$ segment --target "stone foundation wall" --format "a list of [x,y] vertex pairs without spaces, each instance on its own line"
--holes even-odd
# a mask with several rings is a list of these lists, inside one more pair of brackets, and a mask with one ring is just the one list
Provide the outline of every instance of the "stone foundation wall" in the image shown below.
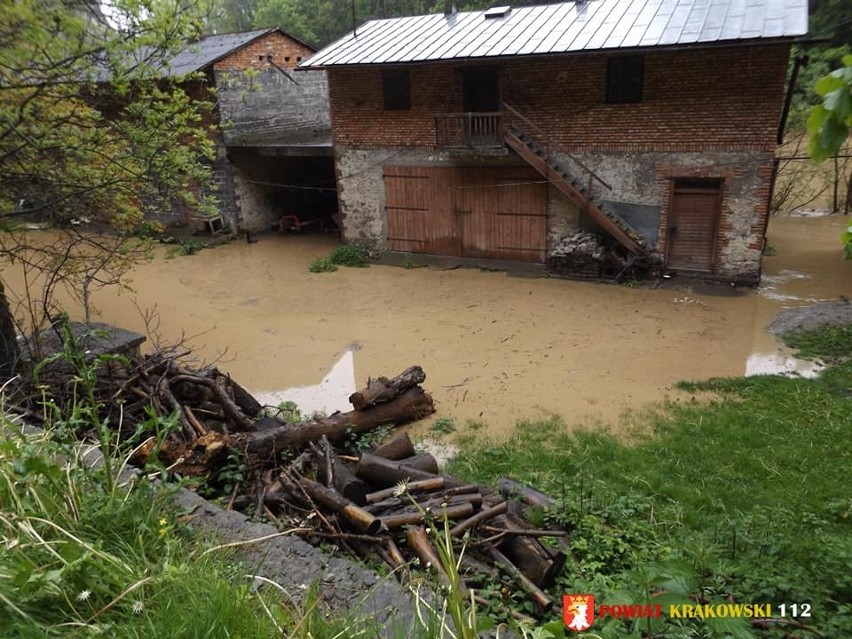
[[[716,275],[726,278],[748,280],[756,279],[760,271],[772,162],[771,152],[694,152],[578,153],[574,155],[613,187],[611,192],[596,186],[598,195],[604,199],[659,208],[658,238],[653,250],[659,257],[665,258],[667,231],[667,216],[674,179],[715,178],[722,180],[722,199],[716,250]],[[490,166],[523,165],[523,161],[512,153],[479,155],[406,148],[357,149],[337,147],[336,154],[339,205],[344,223],[344,236],[347,241],[368,243],[382,249],[387,247],[384,190],[382,171],[384,165],[455,166]],[[550,185],[548,192],[548,251],[563,237],[580,226],[582,215],[559,191]],[[580,170],[566,160],[564,164],[585,179]]]

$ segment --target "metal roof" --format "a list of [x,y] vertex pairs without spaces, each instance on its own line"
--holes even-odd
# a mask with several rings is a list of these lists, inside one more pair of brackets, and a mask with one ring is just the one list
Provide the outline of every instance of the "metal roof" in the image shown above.
[[344,65],[392,64],[474,58],[536,55],[729,42],[746,40],[788,38],[804,35],[807,31],[808,0],[588,0],[546,5],[513,8],[502,17],[486,16],[487,11],[463,12],[450,15],[436,14],[369,21],[300,64],[300,69]]

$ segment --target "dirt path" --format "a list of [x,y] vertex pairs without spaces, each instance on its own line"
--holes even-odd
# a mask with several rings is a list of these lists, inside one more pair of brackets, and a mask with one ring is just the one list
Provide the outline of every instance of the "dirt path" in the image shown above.
[[[158,307],[163,337],[199,334],[192,344],[208,360],[227,347],[221,366],[252,391],[263,393],[299,386],[318,386],[327,375],[325,388],[340,388],[336,401],[340,402],[354,366],[354,383],[361,385],[368,375],[394,375],[413,363],[421,364],[428,374],[426,385],[438,402],[439,416],[484,421],[493,435],[505,434],[518,419],[560,413],[570,425],[599,420],[615,422],[622,413],[677,394],[671,388],[679,380],[744,374],[750,357],[779,356],[774,339],[764,330],[780,308],[843,295],[852,297],[852,264],[843,261],[836,241],[845,219],[774,219],[769,240],[779,254],[766,260],[766,283],[760,292],[694,291],[673,281],[673,290],[648,290],[563,280],[510,278],[501,273],[460,270],[444,271],[373,266],[367,269],[342,269],[332,274],[310,274],[306,267],[314,257],[328,253],[336,242],[326,237],[262,237],[257,244],[236,243],[188,257],[157,261],[138,267],[132,282],[141,307]],[[95,299],[105,321],[138,330],[144,327],[130,296],[101,295]],[[345,370],[331,368],[347,352],[353,353]]]

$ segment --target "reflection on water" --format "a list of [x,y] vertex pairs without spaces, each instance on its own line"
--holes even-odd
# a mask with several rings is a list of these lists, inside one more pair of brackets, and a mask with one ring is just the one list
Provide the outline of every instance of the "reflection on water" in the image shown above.
[[[306,268],[314,258],[328,254],[337,241],[323,236],[263,236],[257,244],[234,243],[194,255],[140,265],[133,273],[134,295],[100,292],[94,297],[100,320],[144,332],[145,326],[133,299],[143,310],[157,306],[162,341],[175,342],[183,334],[200,336],[190,342],[199,358],[214,361],[248,389],[262,392],[268,404],[290,399],[307,411],[347,410],[346,397],[371,376],[392,376],[417,363],[428,374],[424,387],[434,398],[439,415],[454,419],[461,427],[468,419],[486,423],[490,436],[507,433],[517,420],[561,414],[570,425],[602,420],[616,425],[622,412],[680,394],[673,386],[678,382],[766,370],[754,354],[784,370],[788,355],[765,330],[781,307],[805,305],[814,300],[852,297],[852,262],[843,261],[838,238],[848,221],[837,215],[831,218],[774,218],[770,224],[769,241],[778,254],[765,260],[765,290],[728,296],[729,289],[706,292],[686,281],[670,280],[665,291],[542,278],[526,279],[468,269],[447,271],[376,266],[315,275]],[[9,289],[20,288],[20,276],[9,266],[2,273]],[[356,363],[346,345],[361,344]]]
[[770,375],[800,376],[806,378],[813,378],[818,376],[824,367],[816,362],[796,358],[791,355],[780,352],[772,353],[755,353],[750,355],[746,363],[745,376]]
[[284,402],[293,402],[303,414],[308,415],[318,413],[329,415],[337,411],[344,412],[351,410],[351,406],[348,401],[349,396],[356,391],[353,349],[347,349],[332,367],[328,374],[317,384],[309,386],[299,386],[277,391],[257,391],[253,393],[260,403],[264,405],[275,406]]

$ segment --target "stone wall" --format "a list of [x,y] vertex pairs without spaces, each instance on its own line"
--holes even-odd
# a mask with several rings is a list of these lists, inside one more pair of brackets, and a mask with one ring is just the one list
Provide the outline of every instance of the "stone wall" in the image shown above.
[[325,71],[297,72],[290,70],[285,73],[274,67],[248,73],[233,71],[216,71],[216,83],[225,145],[267,145],[275,143],[286,145],[293,145],[329,141],[331,136],[328,103],[328,89]]
[[314,53],[313,49],[280,31],[274,31],[215,63],[213,67],[213,80],[216,87],[220,120],[224,127],[223,136],[226,145],[269,144],[300,144],[330,139],[330,123],[328,103],[328,87],[325,71],[294,71],[297,64]]

